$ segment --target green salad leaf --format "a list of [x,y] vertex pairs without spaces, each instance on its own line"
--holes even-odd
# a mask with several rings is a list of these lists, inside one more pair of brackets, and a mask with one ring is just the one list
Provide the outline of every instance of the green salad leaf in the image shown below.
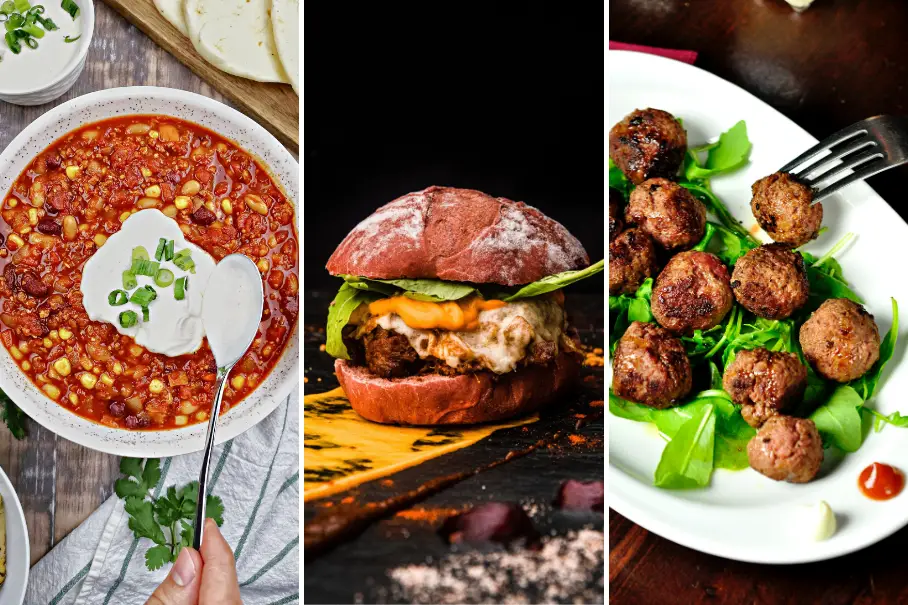
[[723,226],[741,238],[751,241],[755,247],[760,243],[730,212],[725,206],[715,195],[709,186],[709,182],[697,182],[681,181],[679,184],[687,189],[705,205],[708,212],[712,213],[720,222]]
[[343,342],[342,333],[343,329],[348,323],[353,312],[362,304],[368,304],[384,296],[369,290],[362,290],[346,282],[341,287],[330,306],[326,328],[326,351],[335,358],[350,359],[349,354]]
[[863,399],[851,386],[844,385],[837,387],[827,402],[815,410],[809,417],[815,424],[818,430],[825,440],[845,452],[851,453],[858,450],[863,440],[861,417],[859,409],[863,404]]
[[610,157],[609,159],[609,187],[615,189],[620,192],[625,202],[628,200],[631,191],[634,187],[621,170],[621,169],[617,167]]
[[[689,150],[688,155],[690,159],[685,168],[685,176],[688,181],[694,181],[709,178],[724,173],[730,172],[742,166],[748,161],[750,153],[752,147],[747,134],[746,124],[742,119],[727,131],[721,134],[717,142]],[[705,163],[701,164],[697,153],[707,151],[707,157]]]
[[880,346],[880,357],[867,373],[849,384],[865,401],[872,398],[878,389],[880,378],[887,362],[892,358],[897,340],[899,324],[898,305],[896,300],[891,298],[893,316],[892,325],[889,331],[885,336]]
[[703,405],[680,427],[675,435],[665,447],[654,475],[654,486],[670,489],[687,489],[708,486],[714,466],[714,457],[716,422],[715,406],[710,403]]
[[633,296],[624,294],[609,296],[609,310],[613,325],[610,335],[610,346],[612,350],[632,321],[649,322],[653,320],[650,303],[652,294],[653,278],[647,278],[637,290]]
[[20,440],[25,438],[26,434],[26,422],[24,413],[12,400],[7,394],[0,389],[0,405],[3,405],[0,409],[0,418],[6,423],[8,428],[15,439]]
[[536,296],[563,288],[569,285],[590,277],[604,271],[604,259],[599,261],[583,269],[579,270],[569,271],[547,276],[535,282],[523,286],[512,294],[502,296],[502,300],[509,302],[523,298]]
[[432,302],[441,302],[459,300],[477,291],[475,286],[458,282],[452,282],[435,279],[371,279],[348,275],[341,275],[345,282],[355,288],[363,290],[376,292],[384,296],[402,295],[417,300]]

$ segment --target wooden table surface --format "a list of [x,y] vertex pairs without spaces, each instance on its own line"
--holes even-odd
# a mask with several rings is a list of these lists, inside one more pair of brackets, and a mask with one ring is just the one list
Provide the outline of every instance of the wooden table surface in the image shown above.
[[[10,478],[21,500],[30,534],[31,562],[36,562],[94,511],[113,493],[113,484],[118,475],[119,458],[85,448],[55,435],[29,419],[27,426],[28,436],[19,442],[0,423],[0,465]],[[219,94],[106,5],[96,1],[96,28],[84,71],[74,87],[65,96],[51,104],[29,108],[17,107],[0,101],[0,149],[4,149],[24,127],[57,104],[93,91],[123,86],[150,85],[177,88],[199,93],[217,100],[223,100]]]
[[[817,0],[812,8],[798,16],[780,0],[721,1],[689,0],[610,0],[610,38],[614,41],[700,51],[696,65],[742,87],[769,103],[820,139],[856,121],[876,114],[905,114],[908,101],[908,4],[902,0]],[[859,553],[822,563],[793,566],[773,566],[739,563],[693,551],[652,534],[611,510],[609,518],[610,568],[610,601],[614,604],[693,604],[702,603],[755,604],[871,604],[908,603],[908,578],[901,556],[895,553],[908,543],[908,528]],[[868,181],[905,219],[908,215],[898,183],[908,172],[903,166]],[[754,518],[753,523],[766,523],[770,520]]]

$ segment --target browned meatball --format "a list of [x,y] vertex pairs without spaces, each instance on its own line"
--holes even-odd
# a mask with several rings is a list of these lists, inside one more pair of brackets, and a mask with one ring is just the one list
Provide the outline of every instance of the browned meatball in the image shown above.
[[690,334],[697,330],[706,330],[719,324],[732,307],[733,299],[727,268],[714,254],[697,251],[677,253],[669,262],[655,280],[651,302],[652,313],[660,325],[676,333]]
[[822,203],[811,204],[814,195],[811,189],[787,173],[774,173],[755,182],[752,187],[751,209],[759,224],[775,242],[786,243],[798,247],[816,238],[821,227],[823,212]]
[[752,468],[770,479],[795,483],[805,483],[810,481],[816,476],[822,463],[824,455],[821,438],[812,420],[776,415],[768,419],[748,444],[748,458]]
[[803,258],[799,253],[792,251],[787,244],[767,244],[751,250],[736,262],[731,279],[731,286],[736,298],[741,305],[758,316],[769,319],[785,319],[807,302],[809,291],[809,284]]
[[772,352],[762,347],[751,350],[743,350],[738,352],[733,362],[726,368],[723,378],[723,387],[729,394],[735,403],[743,406],[741,413],[746,422],[754,427],[759,427],[770,417],[793,407],[801,401],[807,386],[807,370],[795,354],[783,352]]
[[623,200],[621,194],[616,190],[610,187],[609,192],[609,242],[614,241],[616,237],[620,234],[624,227],[623,220]]
[[622,398],[659,409],[670,407],[690,391],[692,384],[691,366],[682,343],[663,328],[651,323],[633,322],[619,341],[614,357],[612,387],[613,392]]
[[800,328],[799,339],[804,355],[818,373],[825,378],[844,383],[858,378],[867,372],[879,358],[880,340],[878,328],[872,315],[866,311],[864,307],[848,299],[827,299]]
[[609,139],[609,156],[633,184],[639,184],[648,178],[657,177],[673,178],[677,175],[687,149],[687,137],[684,128],[670,113],[656,109],[643,109],[632,112],[610,130]]
[[656,253],[655,248],[650,237],[640,229],[628,229],[619,235],[617,239],[609,244],[609,292],[613,295],[634,293],[644,280],[656,273]]
[[631,192],[626,214],[627,223],[635,224],[643,229],[659,244],[667,250],[686,250],[697,244],[703,238],[706,222],[706,207],[685,188],[671,181],[661,178],[653,178],[642,183]]

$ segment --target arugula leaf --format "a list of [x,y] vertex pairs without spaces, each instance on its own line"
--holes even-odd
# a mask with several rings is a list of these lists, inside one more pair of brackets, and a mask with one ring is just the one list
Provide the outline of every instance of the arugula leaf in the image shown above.
[[341,275],[345,282],[358,289],[375,291],[385,296],[392,296],[398,294],[417,300],[432,302],[452,301],[461,299],[477,291],[475,286],[458,282],[452,282],[435,279],[375,279],[346,275]]
[[621,170],[615,164],[611,158],[609,158],[609,187],[615,189],[620,192],[625,202],[628,200],[630,193],[634,186],[627,178]]
[[653,318],[651,311],[651,298],[653,282],[653,278],[647,278],[632,296],[624,294],[615,296],[609,295],[609,307],[610,317],[614,317],[612,330],[610,332],[610,356],[614,348],[631,321],[651,322]]
[[759,241],[736,219],[731,214],[727,208],[715,195],[709,187],[708,183],[698,183],[686,181],[682,181],[678,184],[689,190],[692,194],[703,202],[707,210],[717,217],[722,225],[737,235],[741,238],[751,241],[755,246],[759,245]]
[[6,423],[8,428],[14,437],[18,440],[24,439],[26,435],[25,424],[25,416],[21,409],[18,407],[7,394],[0,389],[0,402],[2,402],[2,410],[0,410],[0,418]]
[[899,321],[897,300],[891,298],[893,319],[891,328],[884,338],[880,346],[880,357],[868,372],[850,384],[860,395],[865,402],[874,396],[878,388],[879,382],[884,368],[893,355],[898,335]]
[[875,431],[879,432],[885,424],[889,424],[899,428],[908,428],[908,415],[903,416],[902,414],[897,411],[888,415],[884,415],[877,411],[866,407],[861,410],[872,415],[875,421]]
[[863,405],[863,399],[853,388],[847,385],[842,385],[837,388],[827,402],[815,410],[810,417],[825,440],[847,453],[855,452],[861,445],[863,438],[861,424],[861,416],[858,410]]
[[[720,391],[723,397],[716,396],[711,399],[716,406],[717,415],[714,460],[714,467],[732,470],[740,470],[750,467],[747,452],[747,445],[756,434],[756,429],[747,424],[740,413],[739,409],[724,391]],[[718,383],[721,389],[721,376]]]
[[363,291],[345,282],[340,288],[334,300],[329,308],[326,330],[326,352],[334,357],[344,359],[350,359],[349,354],[343,342],[342,332],[354,311],[362,304],[367,304],[383,297],[370,291]]
[[697,156],[697,150],[688,151],[692,160],[685,168],[685,178],[690,181],[700,180],[735,170],[747,162],[752,147],[748,137],[745,122],[741,120],[721,135],[716,143],[698,149],[709,151],[705,164],[701,165]]
[[537,281],[523,286],[516,292],[503,298],[504,302],[510,302],[518,299],[536,296],[563,288],[569,285],[597,274],[604,270],[604,259],[603,259],[581,270],[569,271],[547,276]]
[[665,447],[654,477],[654,486],[670,489],[689,489],[708,485],[713,469],[716,420],[715,405],[707,404],[681,426],[677,433]]
[[642,422],[652,422],[654,415],[654,409],[637,403],[628,401],[615,395],[609,389],[609,410],[613,415],[630,420]]

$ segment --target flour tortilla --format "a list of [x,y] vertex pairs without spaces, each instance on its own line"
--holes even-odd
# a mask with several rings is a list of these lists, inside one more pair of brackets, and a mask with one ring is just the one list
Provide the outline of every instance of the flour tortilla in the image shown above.
[[200,55],[217,68],[234,75],[262,82],[288,82],[288,78],[279,59],[275,45],[270,16],[271,0],[184,0],[184,14],[190,39]]
[[294,90],[299,94],[299,39],[300,35],[299,28],[300,21],[299,14],[299,0],[274,0],[271,12],[271,17],[275,41],[281,62]]
[[184,35],[188,36],[188,31],[184,16],[183,8],[184,0],[154,0],[154,4],[165,19],[169,22]]

